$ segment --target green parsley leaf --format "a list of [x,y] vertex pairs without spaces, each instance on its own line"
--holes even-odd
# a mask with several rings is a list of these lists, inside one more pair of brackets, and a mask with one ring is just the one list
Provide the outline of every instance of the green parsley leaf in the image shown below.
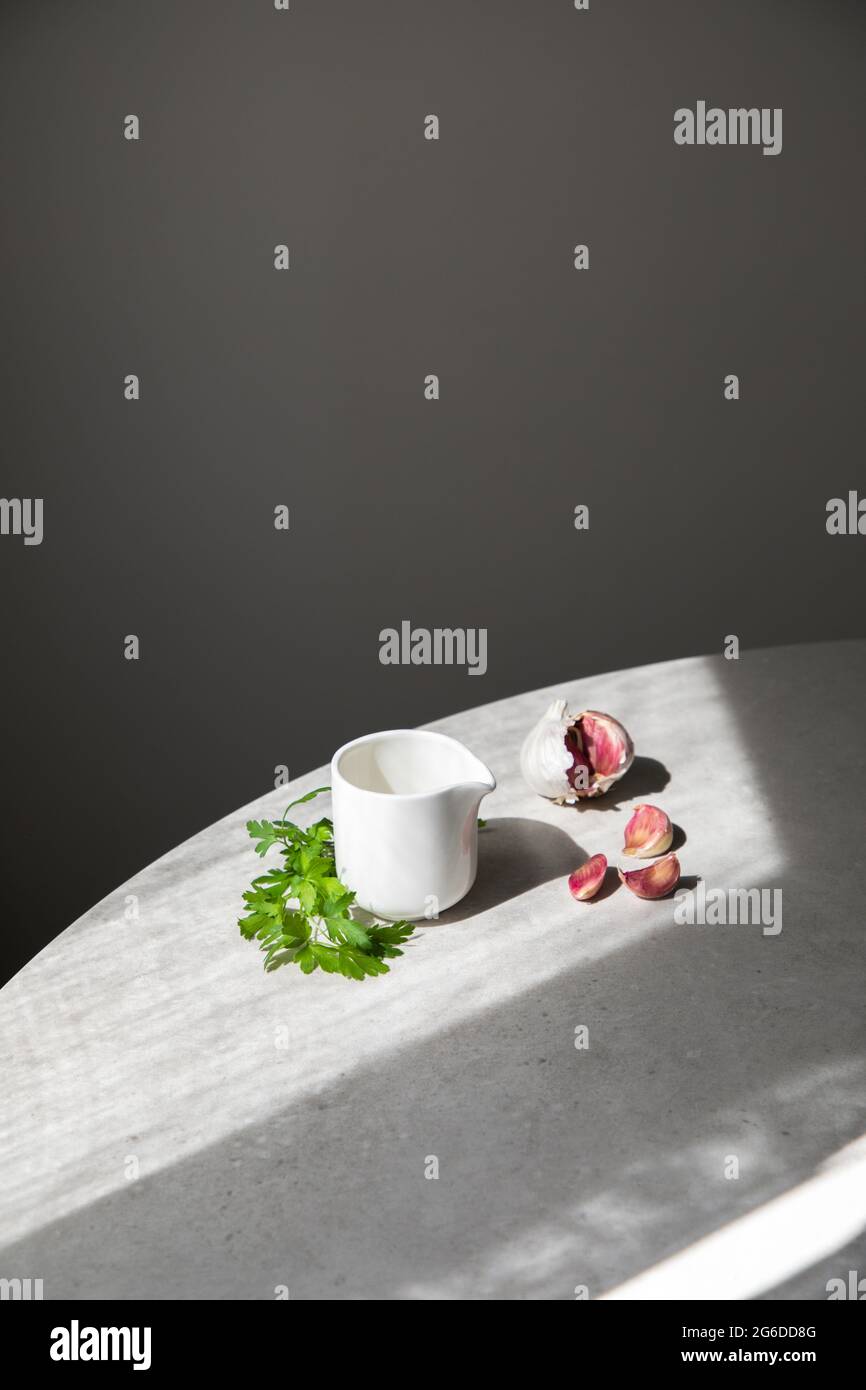
[[282,868],[271,868],[257,877],[243,896],[244,914],[237,923],[243,937],[257,941],[264,955],[264,968],[268,973],[288,964],[297,964],[303,974],[311,974],[318,968],[327,974],[340,974],[349,979],[361,980],[390,972],[385,960],[401,956],[401,947],[416,930],[410,922],[387,923],[361,922],[349,915],[356,896],[336,874],[332,821],[324,817],[305,830],[285,818],[288,811],[331,789],[319,788],[292,802],[280,820],[247,821],[247,830],[254,843],[255,853],[262,857],[276,844],[283,859]]

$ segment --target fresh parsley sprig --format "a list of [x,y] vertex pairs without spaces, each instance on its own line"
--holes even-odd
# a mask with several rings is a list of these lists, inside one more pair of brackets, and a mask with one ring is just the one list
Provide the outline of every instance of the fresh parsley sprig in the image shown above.
[[389,972],[386,960],[402,955],[401,945],[414,933],[414,924],[404,921],[370,925],[354,920],[349,912],[356,895],[337,878],[334,854],[332,821],[324,817],[305,830],[285,818],[293,807],[310,801],[330,787],[313,790],[290,804],[280,820],[248,821],[246,829],[255,842],[255,852],[263,858],[275,844],[283,857],[283,867],[271,869],[254,879],[249,890],[243,894],[246,915],[237,922],[244,938],[257,941],[265,954],[264,969],[270,972],[286,964],[297,964],[305,975],[318,969],[357,980]]

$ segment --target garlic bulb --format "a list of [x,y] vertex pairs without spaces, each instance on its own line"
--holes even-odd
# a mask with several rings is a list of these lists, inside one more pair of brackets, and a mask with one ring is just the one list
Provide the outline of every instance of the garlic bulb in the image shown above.
[[533,791],[558,803],[573,802],[602,795],[629,769],[634,757],[633,743],[625,728],[610,715],[591,710],[575,715],[569,714],[565,700],[556,699],[527,737],[521,751],[521,769],[524,779]]

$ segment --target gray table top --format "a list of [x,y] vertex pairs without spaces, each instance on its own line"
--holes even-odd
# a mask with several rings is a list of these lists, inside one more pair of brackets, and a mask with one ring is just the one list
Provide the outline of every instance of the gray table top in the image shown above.
[[[484,803],[478,880],[468,899],[420,931],[390,975],[360,983],[285,969],[269,976],[236,927],[240,896],[258,867],[243,825],[249,815],[278,815],[289,798],[285,786],[196,835],[130,880],[61,934],[0,992],[4,1180],[0,1184],[0,1276],[43,1278],[45,1298],[273,1298],[284,1287],[294,1299],[570,1299],[579,1285],[595,1296],[811,1176],[825,1158],[865,1130],[866,1039],[863,1031],[864,691],[866,643],[841,643],[689,659],[580,680],[471,710],[433,725],[466,742],[497,773],[498,789]],[[587,906],[573,903],[564,880],[585,854],[603,851],[615,862],[630,806],[643,799],[661,803],[687,836],[679,852],[687,885],[783,890],[783,930],[772,936],[757,925],[677,925],[673,901],[639,902],[623,888]],[[617,715],[634,735],[638,756],[632,771],[604,801],[566,809],[536,798],[521,781],[517,755],[524,734],[554,695]],[[824,1296],[825,1267],[804,1274],[773,1296]],[[291,784],[298,794],[324,781],[320,769]],[[577,1027],[587,1027],[589,1047],[574,1046]],[[826,1266],[849,1269],[850,1250]]]

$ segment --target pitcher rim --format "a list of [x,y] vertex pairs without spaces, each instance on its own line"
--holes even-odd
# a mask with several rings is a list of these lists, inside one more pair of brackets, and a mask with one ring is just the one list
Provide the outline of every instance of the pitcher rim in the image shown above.
[[467,777],[460,782],[451,782],[429,790],[409,793],[383,792],[370,788],[359,787],[348,779],[340,770],[338,764],[343,755],[354,748],[373,741],[389,739],[404,735],[446,742],[461,749],[484,768],[492,783],[484,795],[496,789],[496,778],[487,765],[460,740],[436,730],[398,728],[373,732],[347,741],[334,752],[330,763],[332,782],[337,778],[346,786],[364,795],[387,799],[392,802],[398,800],[409,801],[438,796],[457,785],[486,785],[480,779]]

